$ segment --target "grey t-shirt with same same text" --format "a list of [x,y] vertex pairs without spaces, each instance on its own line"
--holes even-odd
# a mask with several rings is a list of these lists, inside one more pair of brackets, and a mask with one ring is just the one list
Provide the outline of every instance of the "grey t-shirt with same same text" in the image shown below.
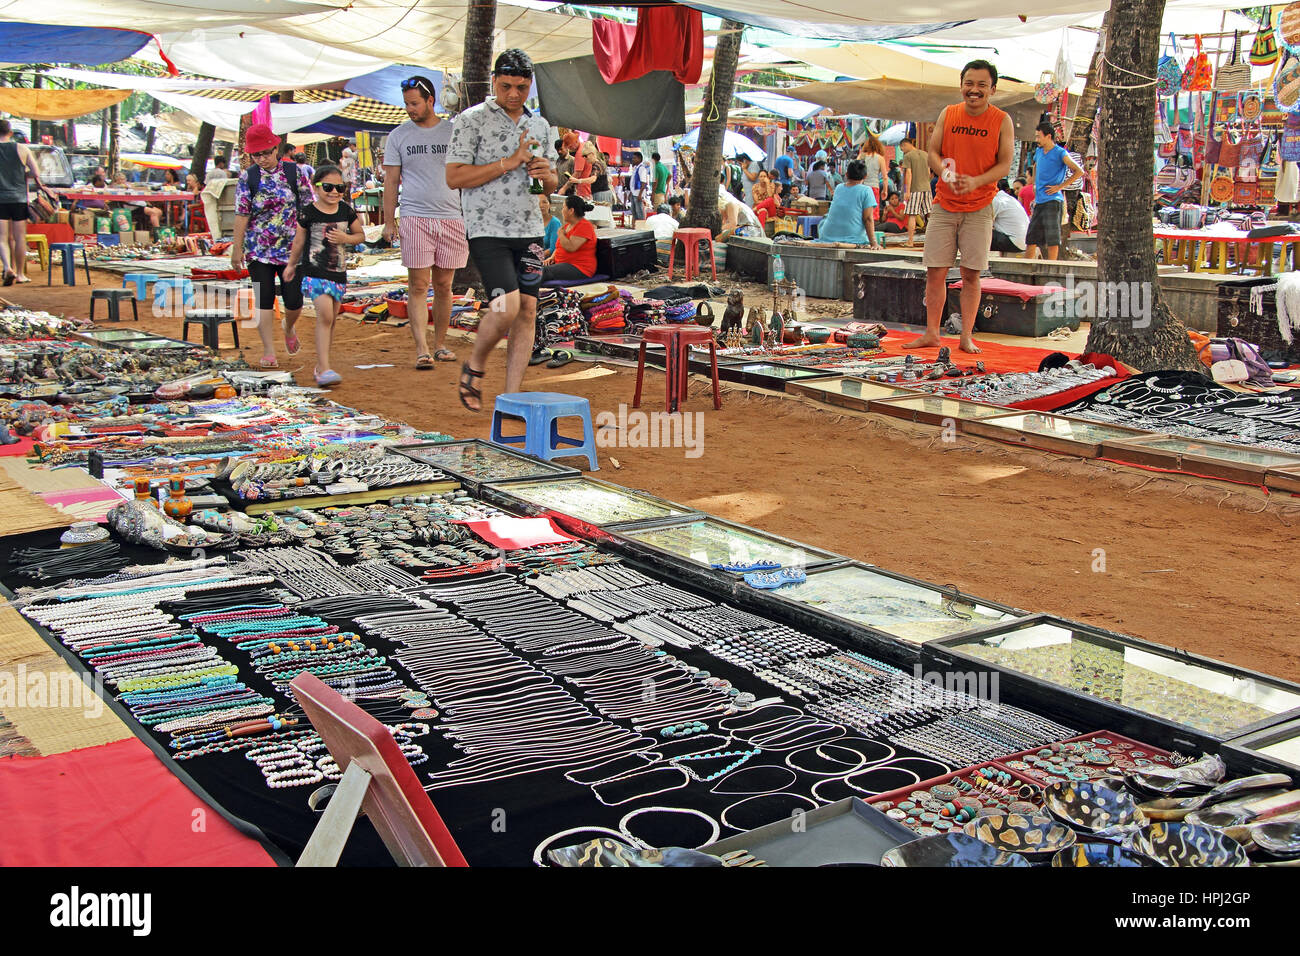
[[461,191],[448,188],[446,181],[446,165],[449,147],[453,134],[453,121],[444,119],[428,129],[408,120],[397,127],[388,137],[384,155],[384,165],[401,168],[401,187],[399,207],[402,216],[438,219],[461,219]]

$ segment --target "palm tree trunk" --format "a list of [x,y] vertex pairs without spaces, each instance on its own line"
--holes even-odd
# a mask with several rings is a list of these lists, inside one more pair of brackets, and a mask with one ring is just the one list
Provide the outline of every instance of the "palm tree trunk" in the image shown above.
[[[1110,29],[1106,41],[1106,71],[1100,111],[1098,270],[1097,306],[1087,343],[1088,351],[1107,353],[1130,365],[1147,370],[1177,368],[1203,370],[1189,342],[1185,328],[1162,299],[1157,281],[1152,221],[1155,85],[1145,78],[1155,77],[1165,0],[1112,0]],[[1141,310],[1133,307],[1134,298],[1146,305]],[[1128,307],[1118,308],[1123,298]]]
[[720,230],[721,216],[718,210],[718,193],[724,140],[733,93],[739,52],[744,24],[724,19],[714,53],[713,66],[703,105],[703,117],[700,127],[690,193],[690,203],[683,225],[694,228],[708,228],[715,234]]
[[109,109],[107,170],[110,180],[120,169],[120,104],[113,104]]
[[1113,17],[1109,9],[1104,16],[1086,78],[1084,88],[1077,103],[1074,121],[1066,121],[1067,133],[1067,149],[1086,158],[1089,141],[1097,114],[1101,90],[1100,86],[1101,80],[1102,62],[1106,39]]
[[150,103],[149,110],[156,123],[148,129],[146,137],[145,152],[152,154],[155,146],[157,131],[156,121],[161,109],[161,105],[157,99],[150,97]]
[[100,154],[106,156],[108,149],[109,112],[108,108],[101,111],[101,126],[99,150]]
[[239,127],[237,134],[238,141],[236,145],[240,152],[240,170],[247,169],[251,166],[252,162],[251,158],[248,152],[244,147],[248,130],[252,124],[252,112],[241,115]]
[[491,90],[490,81],[496,8],[496,0],[468,0],[466,20],[462,73],[463,92],[458,109],[463,110],[482,103]]
[[200,126],[197,136],[190,170],[200,181],[204,180],[207,165],[210,155],[216,127],[204,121]]

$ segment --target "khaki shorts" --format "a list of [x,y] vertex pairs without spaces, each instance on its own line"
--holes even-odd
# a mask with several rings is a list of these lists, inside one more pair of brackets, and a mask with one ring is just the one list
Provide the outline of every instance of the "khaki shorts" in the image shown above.
[[962,268],[983,271],[988,267],[994,217],[991,204],[979,210],[962,213],[951,212],[935,202],[926,226],[923,264],[927,267],[951,267],[958,263]]

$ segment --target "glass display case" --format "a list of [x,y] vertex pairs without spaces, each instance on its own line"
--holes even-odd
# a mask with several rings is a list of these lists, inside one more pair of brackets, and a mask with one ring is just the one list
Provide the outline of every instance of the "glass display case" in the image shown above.
[[125,340],[149,338],[157,337],[155,335],[136,329],[106,328],[95,328],[76,333],[77,337],[93,342],[110,343]]
[[871,400],[911,397],[918,395],[916,391],[856,377],[843,377],[787,383],[787,392],[803,395],[828,404],[864,411]]
[[659,552],[685,559],[693,564],[709,568],[716,565],[763,561],[773,561],[784,567],[801,567],[836,560],[839,556],[751,528],[709,516],[648,527],[622,529],[617,533],[624,539]]
[[455,477],[472,490],[485,483],[535,478],[575,477],[579,474],[575,469],[540,460],[516,451],[478,439],[455,442],[392,446],[392,451],[439,468]]
[[1264,482],[1268,488],[1284,491],[1294,494],[1300,494],[1300,465],[1277,468],[1270,468],[1266,471]]
[[1060,453],[1089,457],[1099,457],[1104,442],[1151,437],[1151,433],[1140,430],[1101,424],[1040,412],[1016,412],[971,420],[963,428],[964,432],[1005,442],[1016,443]]
[[741,363],[720,365],[719,370],[720,377],[726,380],[739,382],[750,386],[775,390],[784,390],[787,382],[835,377],[840,374],[835,371],[820,370],[769,362],[746,361]]
[[947,420],[965,421],[1007,413],[1004,407],[956,399],[925,395],[873,400],[869,402],[869,411],[915,422],[941,426]]
[[[991,668],[1003,675],[1004,688],[1009,680],[1042,685],[1044,701],[1052,700],[1051,687],[1073,694],[1075,704],[1100,703],[1188,733],[1196,740],[1220,742],[1300,715],[1300,686],[1205,658],[1046,615],[1035,615],[980,633],[927,644],[923,652],[937,664],[962,669],[971,666]],[[1095,726],[1109,726],[1105,711],[1096,711]],[[1150,737],[1135,735],[1162,744],[1154,733]]]
[[829,615],[851,621],[909,643],[916,644],[973,630],[1017,617],[1013,610],[977,600],[956,590],[937,588],[858,563],[809,572],[804,583],[786,586],[769,593],[782,600],[796,602]]
[[1295,775],[1300,774],[1300,720],[1278,725],[1233,739],[1224,746],[1222,755],[1231,768],[1243,774],[1284,771]]
[[522,504],[526,510],[553,511],[599,526],[691,515],[696,513],[693,509],[610,483],[583,476],[575,478],[532,480],[484,486],[483,492],[498,503],[517,508]]
[[1300,457],[1265,449],[1172,436],[1155,436],[1146,438],[1103,443],[1103,451],[1106,456],[1132,463],[1192,472],[1212,477],[1260,484],[1269,469],[1300,467]]

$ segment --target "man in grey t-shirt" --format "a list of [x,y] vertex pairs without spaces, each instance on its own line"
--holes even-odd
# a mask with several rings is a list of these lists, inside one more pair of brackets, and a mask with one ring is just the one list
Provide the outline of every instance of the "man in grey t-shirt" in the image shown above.
[[[400,234],[403,266],[408,270],[408,320],[417,350],[416,369],[433,369],[434,360],[454,361],[457,355],[443,345],[451,316],[452,283],[456,269],[466,266],[468,250],[458,191],[447,186],[446,163],[453,123],[439,118],[434,111],[434,86],[425,76],[414,76],[401,83],[408,120],[388,135],[384,156],[384,238],[391,242],[394,233]],[[434,291],[434,340],[432,354],[427,343],[428,293],[431,283]],[[400,220],[397,213],[400,186]]]
[[524,106],[532,86],[533,66],[526,52],[511,48],[501,53],[493,65],[493,96],[457,116],[447,158],[447,185],[462,190],[462,205],[471,254],[480,273],[490,307],[482,314],[470,363],[464,363],[458,388],[461,403],[472,412],[482,409],[478,380],[483,377],[487,358],[508,331],[506,392],[520,391],[535,339],[536,299],[541,280],[545,226],[535,194],[530,193],[530,182],[535,179],[547,195],[555,191],[559,179],[551,163],[556,159],[549,124]]

